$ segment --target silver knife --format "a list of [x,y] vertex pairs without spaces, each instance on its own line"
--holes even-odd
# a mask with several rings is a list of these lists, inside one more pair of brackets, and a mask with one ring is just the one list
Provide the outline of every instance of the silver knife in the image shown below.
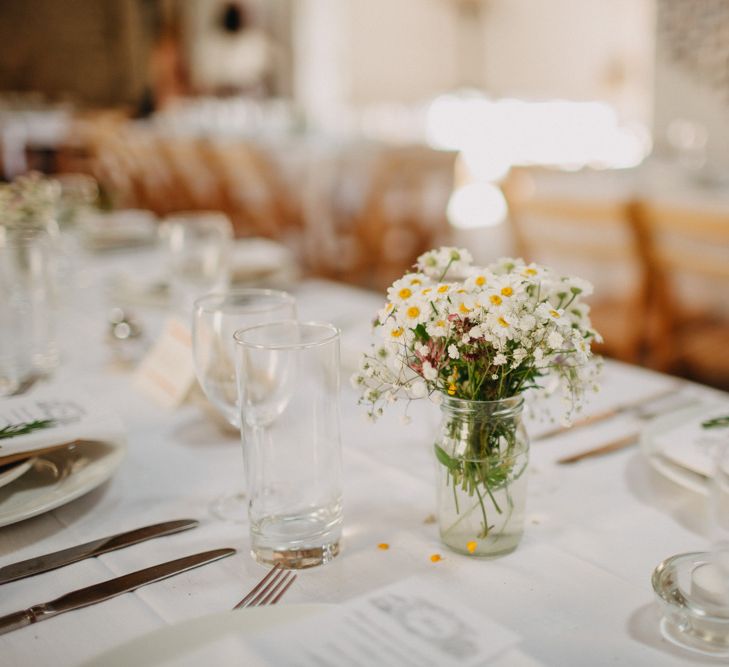
[[674,385],[654,394],[629,402],[623,403],[603,411],[586,416],[576,420],[569,426],[560,426],[541,433],[535,436],[534,440],[545,440],[564,433],[573,431],[578,428],[606,420],[618,415],[635,410],[668,397],[681,391],[683,387],[682,385]]
[[48,554],[19,562],[0,568],[0,585],[12,581],[37,574],[70,564],[87,558],[96,556],[150,539],[183,531],[198,526],[199,522],[193,519],[181,519],[152,525],[128,531]]
[[234,554],[237,550],[230,548],[223,548],[192,555],[140,570],[66,594],[54,600],[0,617],[0,635],[52,617],[62,613],[92,605],[169,577]]

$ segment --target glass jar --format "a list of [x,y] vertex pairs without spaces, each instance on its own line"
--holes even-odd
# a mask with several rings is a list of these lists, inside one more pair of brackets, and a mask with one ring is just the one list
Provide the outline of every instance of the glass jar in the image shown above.
[[472,556],[497,556],[513,551],[517,546],[523,533],[526,495],[529,442],[522,418],[523,396],[518,396],[492,401],[476,401],[444,396],[441,405],[442,416],[440,429],[434,447],[436,463],[437,513],[441,540],[454,551]]

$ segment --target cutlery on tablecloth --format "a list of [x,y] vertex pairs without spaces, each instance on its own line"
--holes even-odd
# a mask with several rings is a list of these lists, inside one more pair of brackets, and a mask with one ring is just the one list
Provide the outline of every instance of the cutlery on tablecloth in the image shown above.
[[284,595],[297,577],[292,571],[283,569],[280,564],[276,564],[270,570],[232,610],[257,606],[275,605]]
[[645,409],[646,405],[656,402],[679,392],[684,388],[680,385],[675,385],[656,393],[633,401],[620,404],[614,407],[576,420],[569,426],[560,426],[535,436],[534,441],[545,440],[598,422],[606,420],[618,415],[630,412],[636,412],[640,418],[651,418],[661,415],[665,411],[659,410],[649,411]]
[[557,464],[572,464],[587,458],[595,457],[617,451],[637,443],[640,437],[640,433],[633,433],[609,442],[594,448],[561,458],[557,460]]
[[0,617],[0,635],[72,610],[78,609],[104,601],[146,585],[235,554],[236,550],[232,548],[222,548],[188,556],[140,570],[81,589],[66,594],[49,602],[43,603]]
[[41,556],[22,561],[0,568],[0,585],[12,581],[61,567],[87,558],[96,556],[129,546],[154,538],[176,533],[193,528],[199,525],[199,521],[192,519],[182,519],[152,525],[128,531],[96,540]]

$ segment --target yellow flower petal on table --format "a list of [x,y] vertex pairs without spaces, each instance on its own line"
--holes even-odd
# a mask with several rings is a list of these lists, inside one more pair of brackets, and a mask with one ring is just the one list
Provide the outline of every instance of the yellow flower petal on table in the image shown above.
[[391,546],[387,543],[381,543],[377,545],[377,548],[381,550],[388,550],[390,547]]
[[431,562],[435,563],[440,561],[442,560],[442,556],[441,555],[436,553],[437,554],[432,554],[430,557]]
[[466,547],[469,552],[470,553],[474,553],[477,547],[477,542],[475,541],[469,541],[466,546]]

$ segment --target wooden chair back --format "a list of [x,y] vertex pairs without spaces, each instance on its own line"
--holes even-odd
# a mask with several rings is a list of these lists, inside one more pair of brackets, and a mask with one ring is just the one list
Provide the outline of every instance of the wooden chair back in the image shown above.
[[514,170],[503,186],[509,209],[509,219],[517,253],[525,259],[549,266],[561,273],[578,275],[595,284],[595,294],[587,301],[592,305],[593,324],[606,340],[597,350],[605,354],[630,362],[640,361],[645,338],[642,316],[649,298],[648,283],[642,245],[633,218],[633,202],[629,196],[580,195],[578,177],[570,184],[571,174],[554,174],[537,170]]

